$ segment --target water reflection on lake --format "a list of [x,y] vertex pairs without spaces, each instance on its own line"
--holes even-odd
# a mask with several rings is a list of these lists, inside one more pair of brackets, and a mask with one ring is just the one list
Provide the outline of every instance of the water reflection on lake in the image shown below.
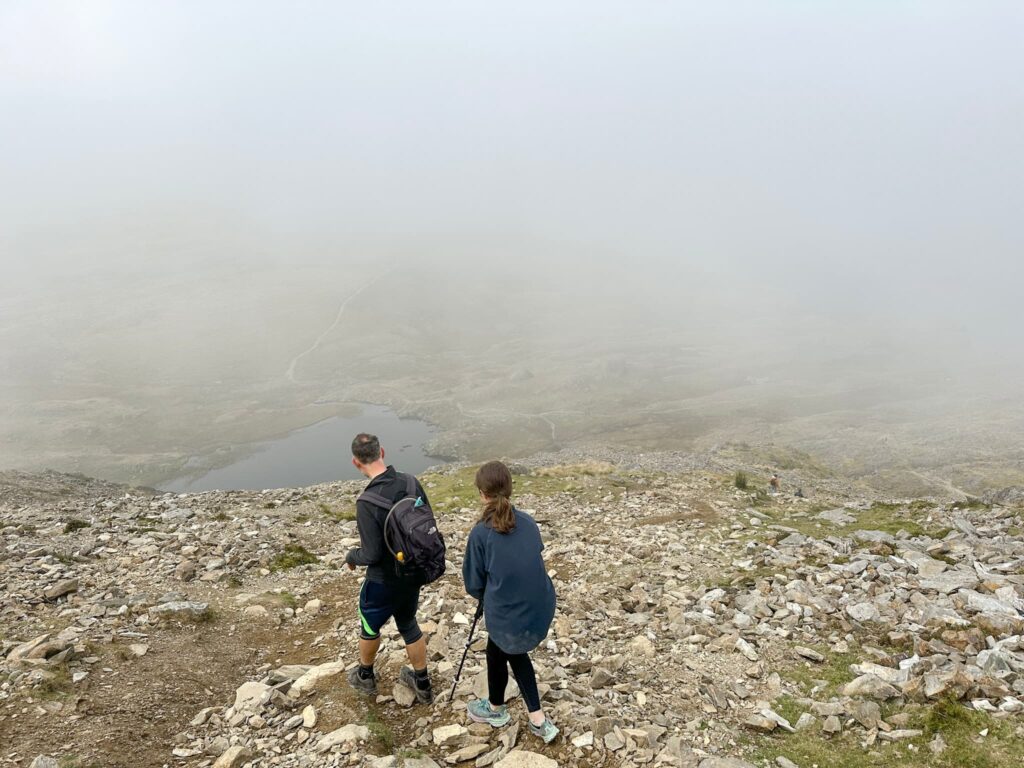
[[351,464],[351,442],[356,433],[367,432],[377,435],[386,453],[386,461],[402,471],[417,473],[442,462],[423,453],[423,446],[437,431],[425,422],[411,419],[401,419],[387,407],[366,405],[360,416],[332,418],[292,432],[280,438],[258,444],[255,453],[229,465],[198,475],[189,475],[163,484],[163,489],[175,492],[194,492],[210,490],[252,490],[304,486],[318,483],[363,478]]

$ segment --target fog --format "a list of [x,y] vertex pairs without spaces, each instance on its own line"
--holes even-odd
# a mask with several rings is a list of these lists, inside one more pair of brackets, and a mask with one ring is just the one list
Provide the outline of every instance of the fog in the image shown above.
[[[1007,457],[1021,467],[1022,277],[1024,186],[1024,8],[1018,2],[768,3],[613,2],[515,3],[32,2],[0,5],[0,263],[0,466],[53,467],[149,482],[168,477],[186,460],[325,418],[324,403],[377,402],[436,423],[449,435],[442,454],[472,458],[600,442],[651,448],[693,448],[695,438],[788,441],[812,452],[856,411],[862,430],[841,452],[864,453],[879,434],[903,430],[919,461],[939,436],[968,435],[972,460]],[[532,374],[536,390],[479,389],[481,370]],[[598,414],[613,402],[617,418],[539,416],[560,411]],[[735,410],[706,400],[737,389],[746,386]],[[799,430],[765,435],[763,426],[797,422]],[[323,336],[290,379],[288,364]],[[332,327],[341,303],[373,280]]]

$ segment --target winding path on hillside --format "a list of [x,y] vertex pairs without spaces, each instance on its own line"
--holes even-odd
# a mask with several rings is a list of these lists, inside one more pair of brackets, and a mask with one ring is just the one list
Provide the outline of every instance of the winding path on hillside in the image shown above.
[[392,271],[393,267],[371,279],[343,300],[339,307],[334,320],[315,340],[311,346],[292,359],[285,374],[286,378],[291,382],[298,383],[296,376],[296,369],[300,361],[317,350],[323,341],[339,324],[349,304],[361,294]]

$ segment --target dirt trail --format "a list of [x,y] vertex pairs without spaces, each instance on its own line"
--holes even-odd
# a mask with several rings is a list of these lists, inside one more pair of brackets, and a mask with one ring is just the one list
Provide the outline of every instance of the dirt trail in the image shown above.
[[339,324],[349,304],[366,290],[388,274],[393,271],[393,267],[384,272],[365,283],[343,301],[339,307],[334,321],[317,337],[311,346],[292,359],[285,374],[286,378],[291,382],[298,383],[296,376],[296,368],[301,359],[315,352],[323,341]]
[[[72,694],[57,693],[31,702],[19,701],[20,714],[0,721],[0,766],[23,766],[42,753],[77,758],[76,768],[160,768],[170,763],[175,738],[203,708],[230,704],[239,685],[258,676],[256,669],[263,664],[313,664],[335,659],[345,643],[333,629],[337,621],[346,617],[337,605],[350,606],[354,618],[358,580],[342,576],[315,589],[326,608],[316,617],[279,626],[244,619],[229,594],[215,593],[208,596],[216,612],[216,621],[196,625],[152,628],[145,643],[151,647],[143,658],[130,657],[125,641],[94,648],[99,660]],[[339,697],[324,697],[329,721],[331,710],[351,711],[350,691],[344,690]],[[46,711],[58,706],[66,708],[57,715]],[[74,716],[67,716],[67,707],[74,707]],[[318,637],[325,638],[317,646],[312,643]]]

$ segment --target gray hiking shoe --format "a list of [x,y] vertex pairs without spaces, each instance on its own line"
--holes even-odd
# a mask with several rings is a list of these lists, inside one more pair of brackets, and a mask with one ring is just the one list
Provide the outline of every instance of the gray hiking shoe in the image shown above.
[[408,666],[403,666],[400,671],[398,682],[409,688],[415,693],[416,699],[419,703],[428,705],[432,703],[434,699],[432,687],[428,678],[425,688],[419,686],[414,670]]
[[347,677],[349,684],[356,690],[367,695],[373,695],[377,693],[376,677],[373,673],[368,677],[363,677],[360,673],[360,668],[357,666],[348,672]]
[[534,735],[540,738],[547,744],[554,740],[559,733],[559,729],[546,717],[544,721],[540,726],[536,726],[532,723],[529,723],[530,732]]

